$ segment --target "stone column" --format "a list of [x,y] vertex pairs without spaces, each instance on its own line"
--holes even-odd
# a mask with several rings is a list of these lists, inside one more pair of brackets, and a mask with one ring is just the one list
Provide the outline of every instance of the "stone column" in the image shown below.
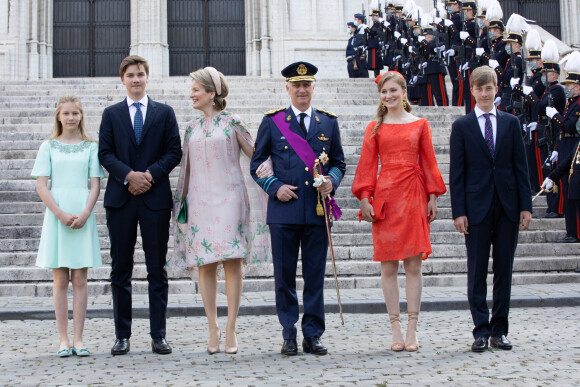
[[38,0],[30,0],[29,21],[30,21],[29,28],[29,34],[27,41],[28,63],[28,80],[37,80],[39,77],[39,67],[38,30],[38,17],[39,13],[38,4]]
[[272,73],[271,50],[270,46],[270,42],[272,39],[270,35],[270,29],[269,10],[271,2],[267,0],[261,0],[260,25],[260,39],[261,43],[260,56],[260,76],[267,78],[271,77]]
[[139,55],[148,60],[150,69],[150,78],[157,78],[165,76],[169,76],[169,52],[167,38],[167,0],[131,0],[131,48],[130,53],[133,55]]
[[577,18],[580,12],[580,5],[578,0],[560,0],[560,9],[562,32],[562,41],[569,45],[580,45],[580,26],[578,25]]

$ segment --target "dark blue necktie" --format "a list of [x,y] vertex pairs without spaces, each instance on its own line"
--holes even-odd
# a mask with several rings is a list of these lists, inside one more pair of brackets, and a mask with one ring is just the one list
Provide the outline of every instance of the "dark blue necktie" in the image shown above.
[[140,142],[142,133],[143,125],[143,116],[140,108],[141,104],[140,102],[134,102],[133,105],[136,109],[136,112],[134,118],[134,125],[133,123],[137,144],[141,143]]
[[305,117],[308,115],[305,113],[300,113],[300,123],[299,123],[301,128],[303,132],[303,137],[306,138],[307,136],[307,130],[305,124]]
[[494,140],[492,128],[492,125],[489,112],[482,115],[485,117],[485,124],[484,139],[486,143],[489,150],[491,156],[494,158],[495,152]]

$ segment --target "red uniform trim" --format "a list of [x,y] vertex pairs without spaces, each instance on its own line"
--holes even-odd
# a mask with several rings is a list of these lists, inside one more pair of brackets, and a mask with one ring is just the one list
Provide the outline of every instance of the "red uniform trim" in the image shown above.
[[446,89],[445,85],[444,80],[443,74],[439,74],[439,79],[441,91],[442,99],[443,106],[448,106],[448,103]]

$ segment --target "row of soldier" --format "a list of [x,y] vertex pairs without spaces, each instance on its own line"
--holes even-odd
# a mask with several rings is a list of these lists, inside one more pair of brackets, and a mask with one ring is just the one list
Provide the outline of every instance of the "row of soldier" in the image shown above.
[[[502,8],[497,0],[462,1],[450,0],[444,3],[434,0],[434,9],[427,14],[411,0],[395,0],[386,2],[384,9],[373,9],[371,15],[372,25],[365,25],[365,12],[354,14],[355,21],[347,23],[351,34],[346,51],[347,66],[350,78],[368,78],[371,70],[377,77],[383,69],[400,71],[407,81],[409,102],[423,106],[465,106],[466,114],[473,110],[475,103],[469,87],[469,80],[473,69],[485,65],[492,67],[497,74],[499,90],[495,102],[498,109],[516,115],[520,121],[525,142],[532,192],[546,191],[547,212],[538,216],[550,218],[566,216],[566,237],[559,242],[576,242],[580,240],[579,218],[573,205],[567,201],[568,179],[564,178],[549,188],[548,176],[561,160],[574,156],[580,135],[580,107],[577,100],[580,95],[580,53],[573,52],[561,60],[556,43],[548,39],[543,45],[538,31],[528,24],[528,20],[517,14],[512,14],[504,25]],[[451,104],[448,99],[445,77],[448,73],[452,86]],[[560,85],[561,65],[566,67],[565,79]]]

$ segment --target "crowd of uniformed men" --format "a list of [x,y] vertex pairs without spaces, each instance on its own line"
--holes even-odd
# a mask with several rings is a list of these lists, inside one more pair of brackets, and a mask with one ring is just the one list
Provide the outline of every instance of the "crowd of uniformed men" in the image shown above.
[[[497,73],[499,90],[495,102],[498,109],[514,114],[520,119],[526,150],[532,192],[546,191],[547,211],[538,217],[554,218],[565,216],[567,237],[558,242],[576,242],[580,240],[579,226],[580,200],[580,156],[579,151],[580,125],[580,53],[576,50],[561,59],[556,43],[551,39],[542,44],[539,32],[520,15],[512,14],[504,25],[502,8],[497,0],[462,1],[452,0],[442,2],[435,0],[431,12],[425,12],[411,0],[392,0],[372,9],[370,25],[365,24],[365,12],[354,14],[355,21],[347,23],[350,34],[346,50],[347,69],[350,78],[368,78],[371,71],[377,76],[383,71],[398,71],[406,78],[408,86],[408,99],[411,103],[423,106],[465,106],[466,115],[475,107],[469,84],[471,72],[479,66],[488,65]],[[450,102],[445,86],[447,73],[451,79],[452,93]],[[565,69],[564,80],[560,83],[561,64]],[[556,170],[559,161],[566,164]]]

